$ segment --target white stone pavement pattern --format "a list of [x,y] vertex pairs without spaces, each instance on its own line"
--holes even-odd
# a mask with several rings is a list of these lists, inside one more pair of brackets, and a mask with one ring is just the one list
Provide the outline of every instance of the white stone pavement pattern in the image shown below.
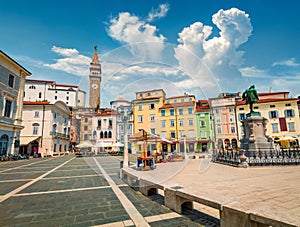
[[165,163],[158,164],[156,170],[146,171],[139,171],[127,167],[125,171],[141,179],[169,188],[175,186],[180,186],[184,188],[177,190],[187,194],[195,196],[233,209],[242,211],[256,216],[291,224],[291,225],[300,226],[300,166],[279,166],[239,168],[213,163],[207,158],[203,159],[192,159],[185,162]]

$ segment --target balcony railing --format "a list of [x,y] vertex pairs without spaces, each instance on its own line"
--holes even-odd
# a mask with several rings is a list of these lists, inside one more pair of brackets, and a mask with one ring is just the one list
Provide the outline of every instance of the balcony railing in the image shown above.
[[50,131],[50,136],[51,134],[54,138],[69,139],[70,139],[70,135],[69,135],[62,133],[54,132]]
[[[246,161],[249,166],[263,166],[286,165],[300,165],[300,148],[293,148],[291,149],[282,149],[278,150],[270,149],[266,149],[250,150],[245,152]],[[215,151],[214,152],[212,161],[219,163],[235,166],[238,166],[241,162],[240,156],[244,153],[240,151]]]

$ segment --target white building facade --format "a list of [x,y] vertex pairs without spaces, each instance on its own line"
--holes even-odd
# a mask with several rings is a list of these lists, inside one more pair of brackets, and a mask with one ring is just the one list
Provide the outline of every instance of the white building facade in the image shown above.
[[57,156],[65,154],[69,151],[70,141],[70,111],[68,107],[63,101],[58,101],[52,105],[50,102],[31,102],[25,101],[23,104],[23,120],[22,124],[24,128],[21,133],[20,152],[21,153],[43,157],[48,156]]
[[58,84],[54,81],[42,80],[33,80],[26,80],[24,101],[38,102],[39,101],[48,101],[52,104],[58,101],[63,101],[67,106],[75,108],[85,107],[86,93],[85,91],[80,90],[79,86],[63,84]]

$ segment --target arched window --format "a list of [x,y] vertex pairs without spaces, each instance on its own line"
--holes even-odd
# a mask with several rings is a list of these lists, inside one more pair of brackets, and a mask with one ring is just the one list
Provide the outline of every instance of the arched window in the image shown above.
[[107,131],[105,131],[104,134],[104,138],[107,138]]
[[103,138],[103,132],[101,130],[100,134],[100,138]]
[[28,89],[35,89],[37,88],[33,85],[32,85],[28,87],[30,88]]
[[112,132],[110,130],[108,133],[108,138],[112,138]]
[[101,127],[101,119],[99,119],[98,122],[98,127]]
[[32,124],[33,128],[33,132],[32,130],[33,134],[32,132],[33,135],[38,135],[39,129],[39,124],[38,123],[34,123]]

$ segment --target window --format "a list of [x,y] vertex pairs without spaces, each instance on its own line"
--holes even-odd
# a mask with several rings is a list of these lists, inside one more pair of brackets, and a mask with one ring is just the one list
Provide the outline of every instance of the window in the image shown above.
[[143,105],[141,104],[138,105],[138,110],[143,110]]
[[188,114],[193,114],[193,108],[188,108]]
[[272,118],[278,118],[278,112],[276,111],[270,111],[269,113],[269,117]]
[[113,120],[111,119],[109,119],[109,126],[107,127],[112,128]]
[[180,133],[180,138],[183,138],[185,135],[184,131],[182,130],[178,133]]
[[101,127],[101,119],[98,119],[98,125],[97,123],[98,127]]
[[175,123],[173,119],[171,120],[170,121],[170,127],[174,127],[175,125]]
[[166,120],[162,120],[161,123],[161,125],[163,128],[166,127]]
[[171,132],[170,135],[171,138],[176,138],[176,133],[175,132]]
[[278,124],[276,123],[272,123],[272,132],[275,133],[279,132],[278,128]]
[[194,132],[195,131],[191,130],[189,132],[189,137],[192,138],[194,137]]
[[119,132],[124,132],[124,126],[125,125],[121,124],[119,126]]
[[38,129],[39,125],[37,124],[33,124],[33,135],[38,135]]
[[221,134],[222,132],[221,127],[217,127],[217,134]]
[[12,88],[14,87],[14,76],[13,75],[9,75],[8,86]]
[[229,112],[233,112],[233,107],[229,107]]
[[55,123],[52,127],[52,134],[55,135],[56,135],[56,133],[57,125]]
[[144,97],[143,96],[142,92],[141,94],[139,94],[140,97]]
[[89,138],[89,134],[84,134],[84,140],[88,140]]
[[57,144],[54,144],[54,145],[53,151],[56,152],[57,148],[56,150]]
[[155,128],[151,128],[150,131],[150,133],[155,135],[156,133]]
[[232,134],[236,133],[235,126],[231,126],[230,129],[231,129],[231,133],[234,133]]
[[36,89],[36,87],[32,85],[28,87],[30,88],[28,89]]
[[202,127],[206,127],[206,121],[202,120],[200,122],[200,126]]
[[184,119],[180,119],[179,122],[179,126],[184,126]]
[[156,115],[152,114],[150,116],[150,121],[153,122],[155,121],[155,116]]
[[201,138],[206,138],[207,136],[207,132],[206,131],[202,131],[200,132]]
[[161,110],[161,116],[165,116],[165,110]]
[[40,100],[42,97],[42,92],[41,93],[40,91],[38,96]]
[[244,108],[239,108],[239,110],[244,110]]
[[246,114],[244,113],[240,113],[239,116],[239,120],[241,121],[246,119]]
[[166,138],[166,132],[162,131],[164,132],[161,132],[161,136],[162,138]]
[[174,116],[174,109],[170,109],[170,116]]
[[205,117],[205,114],[204,113],[200,113],[200,117]]
[[179,109],[179,115],[183,115],[183,109]]
[[35,111],[34,117],[38,118],[39,116],[39,111]]
[[138,122],[141,122],[139,123],[143,122],[143,115],[138,115]]
[[255,109],[259,109],[259,107],[257,106],[252,107]]
[[270,105],[270,108],[275,108],[275,105]]
[[149,92],[148,91],[147,96],[151,96],[151,93]]
[[287,107],[292,105],[289,103],[288,103],[284,105],[287,106]]
[[84,126],[84,131],[87,131],[88,130],[88,126]]
[[175,98],[174,103],[177,103],[177,99],[176,100]]
[[70,97],[66,96],[66,100],[69,100],[69,98]]
[[296,131],[295,130],[294,122],[288,122],[288,130],[292,132]]
[[217,116],[216,118],[216,122],[219,123],[221,122],[220,116]]
[[57,100],[57,96],[55,96],[54,99]]
[[149,104],[149,109],[155,109],[155,107],[154,103],[150,103],[152,104]]
[[188,119],[188,124],[189,126],[193,126],[193,119]]
[[289,110],[285,110],[284,113],[285,113],[285,117],[294,117],[295,115],[294,114],[294,110],[290,109]]
[[184,98],[181,98],[181,102],[184,102]]
[[216,108],[215,111],[216,114],[219,114],[219,108]]
[[189,101],[192,101],[192,98],[190,96]]
[[6,100],[5,106],[4,117],[10,117],[11,115],[12,101],[7,99]]
[[229,120],[231,121],[229,122],[234,122],[234,115],[231,114]]

